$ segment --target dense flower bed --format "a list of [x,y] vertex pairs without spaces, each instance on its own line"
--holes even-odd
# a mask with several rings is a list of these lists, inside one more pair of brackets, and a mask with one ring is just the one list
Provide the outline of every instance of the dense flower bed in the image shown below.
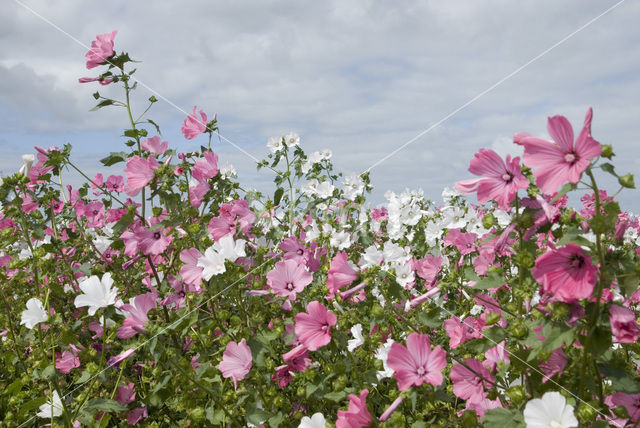
[[[638,291],[640,244],[638,218],[621,210],[614,197],[597,186],[597,174],[616,175],[621,189],[634,187],[632,175],[618,176],[611,162],[613,150],[591,137],[591,108],[577,134],[564,116],[549,117],[549,140],[518,132],[513,141],[522,147],[522,157],[503,159],[492,150],[480,149],[469,164],[473,177],[444,192],[444,205],[436,206],[419,191],[387,192],[385,204],[373,208],[365,201],[370,188],[368,174],[343,176],[333,170],[330,150],[305,154],[295,133],[269,139],[266,159],[257,165],[275,176],[272,196],[242,189],[231,166],[222,166],[211,146],[218,122],[194,106],[180,130],[186,139],[208,139],[207,145],[192,153],[178,153],[161,137],[159,124],[132,111],[131,95],[136,86],[128,54],[113,52],[115,32],[98,36],[86,56],[87,68],[103,67],[100,75],[79,80],[123,87],[125,102],[94,94],[98,107],[125,108],[131,121],[124,132],[126,149],[101,159],[104,166],[123,165],[123,175],[85,177],[87,183],[77,189],[63,183],[69,169],[82,173],[73,163],[70,146],[37,149],[37,158],[25,154],[23,168],[0,185],[0,287],[2,294],[0,364],[0,410],[7,425],[181,425],[341,427],[383,426],[616,427],[637,426],[640,418]],[[580,209],[569,208],[568,199],[578,187],[587,190]],[[469,204],[460,194],[474,194],[481,205]]]

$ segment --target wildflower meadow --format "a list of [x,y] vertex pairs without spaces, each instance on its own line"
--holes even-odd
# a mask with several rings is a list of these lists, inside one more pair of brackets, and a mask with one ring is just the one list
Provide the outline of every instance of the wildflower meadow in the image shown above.
[[[121,151],[105,153],[101,165],[120,168],[121,174],[89,176],[75,165],[71,146],[36,148],[17,173],[3,177],[0,187],[0,412],[1,426],[116,426],[413,427],[637,427],[640,423],[640,326],[637,321],[640,304],[640,222],[615,200],[620,191],[635,193],[633,176],[614,169],[614,149],[590,133],[598,110],[587,109],[583,123],[572,124],[557,112],[549,112],[548,135],[532,135],[512,129],[520,156],[502,158],[494,150],[479,148],[469,164],[469,173],[444,192],[444,205],[433,204],[421,191],[386,192],[386,203],[374,207],[366,200],[371,190],[369,175],[334,171],[329,150],[305,154],[303,137],[291,132],[269,138],[257,168],[271,171],[272,191],[263,193],[244,188],[229,165],[216,154],[218,119],[208,108],[193,107],[180,131],[193,145],[192,152],[178,152],[162,137],[162,127],[150,117],[157,98],[139,99],[132,58],[114,47],[115,31],[97,36],[84,58],[92,76],[79,78],[81,84],[95,85],[95,109],[125,109],[129,122],[124,125]],[[103,85],[119,86],[122,96],[112,99],[99,94]],[[66,182],[71,173],[83,175],[85,184],[74,188]],[[600,188],[605,174],[617,178],[617,188]]]

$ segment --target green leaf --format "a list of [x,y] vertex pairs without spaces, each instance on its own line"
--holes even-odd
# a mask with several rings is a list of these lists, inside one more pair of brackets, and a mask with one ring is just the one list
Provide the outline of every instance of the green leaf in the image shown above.
[[284,189],[280,187],[275,191],[274,196],[274,205],[278,205],[280,202],[284,193]]
[[78,384],[79,384],[87,382],[91,377],[91,373],[89,371],[85,370],[84,370],[79,378],[73,383]]
[[91,111],[95,111],[101,108],[111,105],[113,105],[113,100],[109,99],[105,99],[97,104],[96,106],[89,110]]
[[618,177],[618,176],[615,172],[614,167],[612,164],[608,163],[604,163],[601,165],[601,169],[606,172],[616,177]]
[[85,406],[85,410],[97,410],[105,412],[118,412],[126,410],[126,406],[121,405],[121,404],[114,400],[102,398],[95,398],[90,400],[89,400]]
[[278,413],[278,414],[272,417],[268,420],[270,426],[274,427],[281,426],[283,421],[285,419],[283,414],[282,413]]
[[640,382],[637,381],[635,374],[630,374],[623,368],[614,366],[610,364],[597,364],[601,374],[605,375],[612,382],[611,387],[614,392],[623,392],[629,394],[635,394],[640,393]]
[[611,329],[599,326],[593,331],[593,336],[587,350],[590,351],[591,355],[595,357],[601,355],[605,352],[611,347],[612,343]]
[[320,386],[320,384],[318,384],[308,383],[306,389],[306,398],[309,398]]
[[16,379],[15,381],[10,384],[7,388],[5,392],[7,396],[11,396],[21,390],[22,386],[21,380],[20,379]]
[[498,288],[502,286],[505,282],[503,276],[496,274],[492,273],[486,277],[480,278],[472,288],[477,289],[484,290],[492,288]]
[[602,420],[596,420],[591,426],[591,428],[608,428],[609,426],[610,425],[606,422]]
[[147,122],[154,126],[156,130],[159,135],[162,135],[160,129],[159,125],[157,123],[150,119],[148,119]]
[[502,408],[497,408],[488,410],[483,418],[482,417],[483,426],[489,428],[518,428],[525,427],[522,415],[510,410]]
[[573,243],[582,246],[586,246],[588,247],[592,245],[592,243],[582,236],[581,231],[577,228],[569,228],[564,234],[561,238],[556,245],[559,246],[563,246],[569,243]]
[[246,421],[255,425],[260,425],[272,416],[270,413],[262,409],[256,407],[256,403],[248,403],[246,410]]
[[21,407],[20,408],[19,413],[22,415],[26,414],[26,412],[39,407],[47,402],[48,398],[49,397],[39,397],[28,402]]
[[110,155],[100,160],[101,163],[105,166],[111,166],[117,163],[126,161],[127,157],[127,153],[123,152],[111,152]]
[[331,392],[324,395],[324,398],[332,401],[337,402],[343,399],[346,395],[347,394],[343,391],[339,391],[335,392]]
[[558,193],[551,201],[552,203],[556,201],[566,194],[570,191],[577,189],[577,185],[572,183],[566,183],[561,189]]

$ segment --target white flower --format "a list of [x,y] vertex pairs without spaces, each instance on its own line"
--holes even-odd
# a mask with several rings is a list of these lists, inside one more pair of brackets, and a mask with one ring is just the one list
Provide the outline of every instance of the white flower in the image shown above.
[[377,371],[376,375],[378,380],[389,377],[389,378],[393,376],[394,372],[387,364],[388,355],[394,342],[392,339],[388,339],[375,353],[375,357],[383,362],[384,371]]
[[317,193],[318,181],[315,179],[313,179],[308,181],[301,186],[301,190],[303,194],[310,196],[314,195]]
[[563,428],[578,427],[578,422],[573,412],[573,406],[566,404],[566,399],[558,392],[546,392],[541,399],[533,399],[528,402],[524,410],[524,418],[527,428]]
[[355,324],[350,330],[355,339],[348,340],[348,346],[347,348],[349,352],[353,352],[356,348],[364,344],[364,338],[362,334],[362,324]]
[[323,155],[318,151],[311,153],[308,158],[308,162],[312,165],[316,163],[318,163],[324,159]]
[[341,250],[349,247],[352,245],[350,232],[342,231],[337,233],[332,234],[330,240],[330,245],[337,248]]
[[334,186],[328,182],[324,182],[320,183],[317,185],[316,192],[320,198],[327,198],[331,196],[332,196],[335,186]]
[[112,242],[112,240],[105,236],[95,236],[92,241],[97,250],[101,253],[103,253],[108,249]]
[[88,278],[84,278],[78,285],[83,293],[75,298],[74,303],[77,308],[85,306],[89,306],[88,312],[90,316],[95,314],[96,310],[116,303],[117,289],[112,289],[113,281],[111,277],[111,272],[106,272],[101,279],[95,275]]
[[359,176],[354,173],[344,177],[343,185],[344,183],[344,197],[349,200],[355,200],[356,197],[363,193],[364,189],[364,182]]
[[54,390],[52,395],[52,399],[48,401],[44,404],[39,407],[39,411],[36,416],[47,419],[48,418],[61,416],[63,412],[63,405],[58,393]]
[[246,257],[245,248],[246,240],[240,239],[234,242],[232,234],[228,234],[218,240],[212,247],[215,251],[219,253],[225,259],[234,262],[236,261],[238,257]]
[[326,421],[324,416],[320,413],[314,413],[311,418],[305,416],[302,418],[298,428],[326,428]]
[[220,167],[219,171],[222,178],[227,178],[236,176],[237,174],[236,170],[233,165],[227,162],[226,164]]
[[283,149],[282,137],[270,137],[267,142],[267,146],[273,154]]
[[448,229],[455,228],[462,228],[466,226],[469,220],[470,215],[461,208],[453,206],[449,206],[441,209],[441,226]]
[[299,146],[300,140],[300,138],[298,134],[293,132],[290,132],[284,136],[284,141],[288,148],[289,147]]
[[23,175],[24,176],[28,176],[33,163],[35,159],[34,155],[32,154],[23,154],[22,156],[23,164],[19,170],[19,174]]
[[407,285],[414,281],[415,277],[413,269],[410,263],[404,263],[396,266],[396,282],[403,287],[407,289]]
[[220,274],[226,272],[225,264],[225,260],[224,256],[219,253],[211,246],[206,250],[204,255],[199,258],[197,262],[197,266],[203,268],[202,276],[204,280],[208,281],[212,276]]
[[453,198],[461,195],[457,190],[449,188],[450,187],[445,187],[441,194],[443,202],[446,204],[450,204]]
[[376,246],[372,245],[365,249],[365,251],[362,255],[360,262],[362,268],[366,268],[379,265],[383,258],[383,254]]
[[20,324],[25,326],[29,329],[33,329],[39,322],[44,322],[49,318],[43,306],[42,302],[38,299],[34,297],[28,300],[26,304],[27,310],[23,311],[21,316],[21,320]]

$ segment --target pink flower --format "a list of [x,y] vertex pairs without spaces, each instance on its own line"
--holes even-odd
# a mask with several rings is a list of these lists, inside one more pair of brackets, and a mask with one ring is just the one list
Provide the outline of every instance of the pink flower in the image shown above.
[[88,83],[97,81],[99,83],[104,86],[109,84],[113,82],[113,78],[104,78],[101,76],[93,78],[89,77],[83,77],[78,79],[79,84],[80,83]]
[[438,257],[430,255],[426,255],[425,257],[414,262],[414,267],[418,276],[422,278],[426,281],[426,287],[430,288],[437,284],[437,276],[441,269],[442,261],[442,257]]
[[142,419],[147,417],[148,416],[147,409],[146,407],[141,407],[131,410],[127,415],[127,423],[130,425],[135,425]]
[[456,396],[462,399],[478,402],[487,397],[483,387],[491,388],[494,379],[486,368],[478,361],[474,359],[466,359],[465,365],[459,364],[453,366],[450,374],[450,378],[453,383],[453,391]]
[[470,254],[476,250],[476,245],[477,235],[474,233],[464,233],[458,228],[451,228],[448,232],[443,241],[445,246],[455,246],[462,255]]
[[285,252],[284,257],[285,260],[294,260],[298,262],[305,263],[305,254],[307,251],[306,247],[294,236],[292,236],[285,239],[283,239],[279,246],[280,249]]
[[366,405],[366,398],[369,392],[368,389],[361,390],[360,397],[353,394],[349,394],[349,406],[348,410],[338,410],[338,418],[336,422],[336,428],[359,428],[368,426],[372,421],[372,417]]
[[189,186],[189,193],[191,205],[196,208],[199,208],[206,194],[211,188],[208,182],[203,181],[194,186]]
[[563,348],[558,348],[553,351],[551,355],[547,361],[543,361],[540,365],[541,368],[545,374],[542,379],[542,383],[545,383],[552,378],[555,374],[561,374],[568,362],[568,358],[562,349]]
[[537,282],[541,284],[543,293],[552,295],[556,300],[567,303],[573,303],[579,299],[591,297],[597,278],[597,268],[593,265],[590,257],[584,254],[581,248],[577,244],[570,243],[563,247],[547,252],[537,258],[532,273]]
[[65,374],[75,368],[80,367],[80,360],[78,356],[79,349],[73,345],[70,345],[72,352],[66,350],[62,352],[62,354],[57,356],[55,367],[61,372]]
[[330,327],[336,324],[338,318],[318,301],[312,301],[306,306],[307,313],[298,313],[295,317],[296,324],[295,327],[295,333],[299,341],[309,350],[314,351],[328,344],[331,340]]
[[87,69],[93,68],[104,62],[114,54],[113,45],[114,47],[114,38],[117,33],[117,29],[112,32],[98,35],[95,41],[92,42],[90,50],[85,55],[86,65]]
[[124,170],[127,178],[127,184],[124,189],[128,196],[136,196],[140,191],[144,187],[154,178],[154,170],[160,166],[152,155],[148,160],[135,155],[129,159]]
[[148,319],[148,311],[157,307],[156,298],[158,297],[153,293],[147,293],[135,297],[130,304],[121,305],[121,309],[131,314],[123,321],[123,326],[118,329],[117,334],[118,338],[123,339],[132,337],[138,333],[146,333],[144,326]]
[[291,300],[296,300],[296,294],[302,292],[306,286],[310,284],[313,278],[312,274],[307,271],[304,266],[293,260],[285,260],[276,263],[275,268],[267,274],[267,284],[276,295],[287,298]]
[[624,406],[626,409],[630,419],[632,422],[636,422],[640,416],[640,394],[629,394],[621,392],[616,392],[611,398],[612,404],[614,405],[610,407]]
[[121,176],[112,175],[107,178],[107,179],[105,184],[107,189],[112,192],[122,192],[124,189],[124,178]]
[[219,210],[220,217],[214,217],[209,221],[208,229],[215,242],[228,234],[236,234],[236,222],[239,226],[243,233],[247,233],[255,220],[255,215],[250,209],[246,200],[234,200],[231,204],[223,203]]
[[443,379],[441,371],[446,365],[446,353],[442,350],[440,346],[436,346],[433,350],[431,349],[428,336],[424,334],[411,333],[406,341],[407,347],[395,342],[392,344],[391,349],[388,355],[387,366],[394,370],[394,376],[398,383],[398,390],[404,390],[408,389],[413,385],[418,386],[425,382],[432,385],[440,385]]
[[168,147],[168,142],[166,141],[162,142],[160,136],[155,136],[145,140],[141,142],[141,148],[151,153],[158,155],[165,153]]
[[328,272],[327,286],[331,296],[337,292],[341,288],[352,284],[358,276],[358,273],[349,264],[347,258],[347,253],[341,250],[331,261],[330,268]]
[[192,169],[192,174],[195,179],[201,182],[207,180],[216,176],[219,172],[217,164],[218,162],[218,158],[216,154],[210,151],[206,151],[203,155],[205,159],[201,159],[196,161]]
[[107,364],[112,367],[118,365],[123,361],[129,357],[135,352],[135,348],[131,348],[119,354],[108,359]]
[[202,252],[195,248],[183,250],[180,254],[180,260],[184,263],[180,270],[180,274],[184,283],[190,285],[195,291],[199,290],[202,279],[203,268],[197,265],[199,258],[203,257]]
[[475,338],[483,338],[482,332],[483,323],[479,320],[472,317],[466,317],[462,323],[458,317],[453,316],[443,322],[443,326],[450,339],[449,344],[450,348],[454,349],[469,340]]
[[205,132],[207,124],[208,123],[206,114],[200,109],[200,116],[201,120],[199,120],[196,114],[196,105],[193,108],[193,113],[188,115],[183,124],[181,130],[182,134],[188,139],[192,139],[204,132]]
[[482,364],[488,369],[492,371],[496,369],[497,363],[501,361],[508,365],[510,361],[508,351],[505,346],[507,342],[503,341],[496,345],[496,346],[489,349],[485,352],[485,360]]
[[136,228],[135,234],[135,238],[138,242],[138,248],[144,255],[158,255],[163,253],[169,246],[173,240],[173,236],[167,235],[169,228],[163,229],[160,227],[153,229],[148,229],[144,227]]
[[136,394],[134,391],[134,383],[132,382],[127,385],[121,386],[118,387],[118,392],[115,397],[115,400],[119,403],[123,405],[129,404],[135,400]]
[[224,378],[232,378],[234,385],[234,389],[237,389],[237,381],[244,379],[249,372],[252,366],[252,356],[251,351],[244,338],[239,343],[233,342],[229,342],[223,354],[223,358],[218,367]]
[[522,175],[518,156],[512,160],[508,154],[505,162],[495,151],[488,149],[481,149],[474,156],[470,163],[469,172],[482,178],[466,180],[455,183],[456,190],[463,194],[470,194],[476,192],[479,203],[483,203],[490,200],[495,200],[501,209],[506,211],[510,209],[510,204],[514,199],[518,189],[526,189],[530,182]]
[[609,307],[609,317],[612,333],[614,337],[614,342],[621,343],[634,343],[637,341],[640,334],[640,327],[637,322],[635,314],[630,310],[614,304]]
[[538,187],[546,194],[552,194],[557,191],[559,186],[568,181],[575,184],[579,181],[582,173],[589,165],[591,159],[600,155],[602,149],[600,144],[591,137],[591,129],[592,111],[590,107],[586,115],[583,128],[575,142],[573,130],[568,120],[563,116],[554,116],[549,118],[547,128],[553,141],[546,140],[531,136],[527,136],[517,139],[515,143],[524,146],[523,163],[531,168],[537,168],[534,173]]

